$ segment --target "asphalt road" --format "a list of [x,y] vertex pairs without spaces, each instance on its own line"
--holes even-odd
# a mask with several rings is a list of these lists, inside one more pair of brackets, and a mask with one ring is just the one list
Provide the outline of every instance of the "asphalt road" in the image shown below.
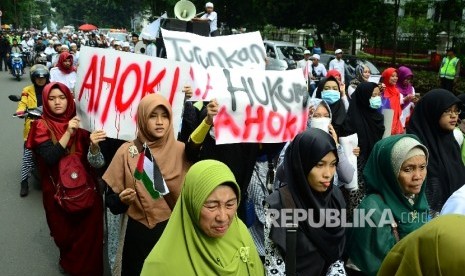
[[27,275],[34,276],[50,276],[61,275],[58,270],[58,250],[55,246],[50,236],[42,204],[41,190],[36,189],[30,182],[30,192],[28,196],[21,199],[19,195],[20,185],[20,171],[23,142],[22,133],[23,121],[12,117],[16,109],[17,104],[8,100],[7,95],[12,94],[20,94],[23,87],[31,84],[28,73],[19,82],[4,71],[0,71],[0,186],[1,190],[0,195],[0,275],[5,276]]

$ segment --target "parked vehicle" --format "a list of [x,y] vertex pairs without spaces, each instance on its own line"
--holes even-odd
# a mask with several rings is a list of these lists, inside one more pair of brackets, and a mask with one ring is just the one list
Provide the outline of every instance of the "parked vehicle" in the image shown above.
[[110,38],[112,38],[117,41],[128,41],[128,34],[123,32],[111,32],[111,31],[107,33],[107,36]]
[[303,55],[305,48],[296,44],[288,42],[280,41],[265,40],[264,43],[265,49],[269,60],[266,70],[289,70],[297,68],[297,61],[303,59]]
[[[345,82],[347,86],[356,76],[355,68],[360,64],[367,65],[371,72],[371,79],[375,80],[381,78],[381,73],[375,65],[369,61],[365,59],[350,55],[344,55],[342,59],[345,61]],[[320,54],[320,63],[324,64],[328,70],[330,61],[334,59],[336,55],[328,54]]]

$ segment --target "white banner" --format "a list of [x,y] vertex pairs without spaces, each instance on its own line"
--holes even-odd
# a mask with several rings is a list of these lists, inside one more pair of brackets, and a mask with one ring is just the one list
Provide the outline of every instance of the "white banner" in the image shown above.
[[133,140],[136,136],[136,114],[138,105],[143,96],[152,93],[159,93],[169,100],[173,110],[173,124],[176,136],[180,126],[184,97],[181,87],[189,81],[189,64],[108,49],[104,49],[89,47],[82,47],[80,54],[80,63],[78,68],[76,85],[74,90],[78,113],[81,119],[81,127],[90,131],[101,129],[105,130],[108,137],[126,140]]
[[215,67],[211,67],[207,69],[210,78],[215,81],[211,85],[207,97],[217,99],[219,106],[219,112],[214,121],[216,144],[223,144],[247,142],[260,143],[272,143],[290,141],[299,133],[305,130],[307,126],[308,108],[308,95],[305,82],[302,77],[302,73],[300,69],[285,71],[267,71],[244,69],[227,69]]
[[251,68],[265,70],[265,64],[266,54],[263,41],[260,32],[254,32],[227,36],[205,37],[190,33],[173,31],[162,29],[162,34],[168,59],[196,64],[204,68],[211,66],[216,66],[224,68]]

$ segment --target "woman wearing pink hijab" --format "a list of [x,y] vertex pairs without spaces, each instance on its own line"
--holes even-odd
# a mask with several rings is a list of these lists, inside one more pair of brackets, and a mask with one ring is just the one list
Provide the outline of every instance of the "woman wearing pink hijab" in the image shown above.
[[[410,116],[413,111],[415,104],[418,100],[415,96],[415,90],[412,85],[413,73],[410,68],[404,66],[400,66],[397,70],[398,75],[397,88],[401,95],[401,101],[402,114],[401,118],[402,126],[405,128],[409,120]],[[403,102],[402,100],[403,95]]]

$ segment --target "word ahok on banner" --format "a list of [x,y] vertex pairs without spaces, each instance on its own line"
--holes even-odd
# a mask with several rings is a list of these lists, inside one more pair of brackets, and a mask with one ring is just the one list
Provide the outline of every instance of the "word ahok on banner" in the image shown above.
[[100,122],[103,126],[108,118],[110,112],[115,111],[121,115],[131,108],[133,104],[138,104],[145,95],[159,91],[159,87],[165,82],[165,85],[170,87],[170,94],[166,95],[171,105],[179,82],[180,68],[176,68],[173,70],[157,66],[150,61],[146,61],[142,63],[137,61],[130,63],[122,61],[120,57],[109,59],[105,56],[100,56],[96,54],[91,58],[82,83],[78,96],[78,102],[85,96],[88,103],[86,112],[90,114],[99,114]]
[[271,76],[264,73],[260,76],[233,76],[234,72],[227,69],[222,69],[227,83],[227,89],[229,93],[221,104],[218,114],[215,119],[215,133],[218,144],[236,142],[267,142],[271,143],[278,142],[290,141],[299,133],[305,130],[308,114],[307,101],[308,103],[308,95],[305,85],[299,82],[285,81],[285,77],[281,77]]

